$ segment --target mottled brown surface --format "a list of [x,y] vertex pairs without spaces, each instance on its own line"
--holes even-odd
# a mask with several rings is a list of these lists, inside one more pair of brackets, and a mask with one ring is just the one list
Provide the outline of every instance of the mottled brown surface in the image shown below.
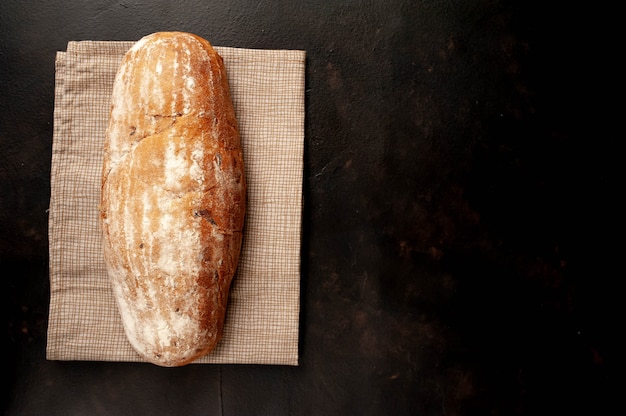
[[[73,1],[25,3],[7,0],[0,5],[0,83],[1,267],[8,272],[3,284],[9,355],[5,365],[11,388],[3,391],[8,415],[45,414],[386,415],[507,415],[612,414],[618,408],[620,307],[622,184],[620,177],[623,149],[615,103],[617,35],[606,10],[595,4],[565,2],[501,1],[334,1],[122,2],[85,4]],[[302,311],[299,367],[235,366],[191,366],[165,370],[138,364],[72,363],[45,362],[44,357],[47,309],[46,219],[52,111],[54,51],[63,49],[69,39],[134,39],[168,26],[208,36],[216,46],[307,49],[306,142],[302,266]]]

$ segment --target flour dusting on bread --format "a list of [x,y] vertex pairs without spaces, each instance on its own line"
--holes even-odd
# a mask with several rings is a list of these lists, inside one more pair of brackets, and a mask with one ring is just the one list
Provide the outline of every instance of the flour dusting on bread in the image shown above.
[[194,35],[178,32],[160,32],[143,38],[128,50],[116,77],[112,95],[110,119],[105,142],[102,187],[101,214],[105,260],[128,340],[143,358],[158,365],[175,366],[186,364],[213,350],[221,337],[231,281],[236,269],[241,247],[245,205],[246,183],[239,135],[222,59],[207,41]]

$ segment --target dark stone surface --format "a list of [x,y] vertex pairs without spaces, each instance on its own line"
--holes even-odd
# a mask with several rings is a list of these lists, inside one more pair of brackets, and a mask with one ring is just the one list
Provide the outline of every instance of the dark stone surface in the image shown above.
[[[196,415],[424,415],[605,414],[618,399],[617,374],[621,263],[620,167],[623,145],[613,127],[619,119],[612,95],[618,83],[611,78],[618,50],[607,45],[616,37],[601,6],[558,2],[510,1],[248,1],[27,1],[3,0],[0,6],[0,260],[5,341],[3,409],[7,415]],[[192,31],[221,46],[307,50],[307,73],[302,270],[301,365],[297,367],[226,365],[164,369],[136,363],[51,362],[44,360],[48,300],[47,231],[55,53],[72,40],[133,40],[157,30]]]

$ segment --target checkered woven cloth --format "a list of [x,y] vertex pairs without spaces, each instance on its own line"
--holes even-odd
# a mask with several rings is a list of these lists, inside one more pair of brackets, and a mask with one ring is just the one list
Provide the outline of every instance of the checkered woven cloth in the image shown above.
[[[300,266],[304,117],[305,52],[294,50],[260,50],[214,47],[224,59],[241,134],[248,186],[248,202],[241,259],[231,290],[223,337],[217,348],[196,363],[232,363],[298,365],[298,332],[300,305]],[[108,119],[113,80],[122,58],[133,42],[80,41],[68,43],[66,51],[57,53],[49,220],[50,286],[51,291],[47,345],[47,358],[51,360],[143,361],[126,339],[105,268],[102,253],[98,206],[100,195],[103,141]]]

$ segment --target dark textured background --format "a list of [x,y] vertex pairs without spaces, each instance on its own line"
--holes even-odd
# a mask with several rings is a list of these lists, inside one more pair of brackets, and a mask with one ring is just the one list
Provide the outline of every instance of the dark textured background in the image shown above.
[[[610,17],[616,12],[584,3],[511,0],[383,1],[138,1],[2,0],[0,7],[0,263],[5,329],[2,407],[7,415],[466,415],[604,414],[618,397],[616,364],[621,296],[618,283],[623,274],[619,166],[624,148],[618,126],[618,85],[612,78],[619,50],[607,46],[618,38]],[[47,362],[45,352],[48,301],[47,234],[55,53],[72,40],[133,40],[160,30],[186,30],[205,37],[218,46],[307,50],[306,118],[302,268],[301,366],[205,365],[171,369],[132,363]]]

